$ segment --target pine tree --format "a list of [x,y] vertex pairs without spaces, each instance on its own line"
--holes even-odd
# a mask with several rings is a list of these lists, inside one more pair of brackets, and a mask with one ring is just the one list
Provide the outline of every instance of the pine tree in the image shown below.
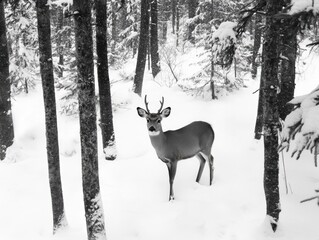
[[4,7],[4,1],[0,0],[0,160],[3,160],[5,157],[7,148],[13,144],[14,136],[13,121],[12,117],[11,102],[11,84],[9,78],[9,56],[6,32],[6,25]]
[[106,0],[96,0],[96,40],[97,62],[98,78],[99,92],[100,114],[101,120],[100,125],[102,134],[103,148],[105,151],[105,155],[106,159],[110,160],[114,160],[116,158],[115,145],[115,138],[113,124],[112,108],[110,88],[110,82],[108,68],[107,36],[106,35],[107,31],[106,20],[107,19],[106,14],[107,7]]
[[252,60],[252,68],[251,72],[252,74],[252,78],[256,78],[258,65],[257,65],[256,61],[260,47],[261,43],[261,38],[262,34],[261,27],[262,17],[261,15],[257,13],[255,17],[255,21],[254,36],[254,42]]
[[141,16],[139,44],[138,51],[136,70],[135,71],[134,84],[133,88],[134,92],[141,96],[142,92],[142,88],[144,75],[146,60],[147,51],[149,39],[149,0],[142,0],[141,3]]
[[82,170],[82,179],[85,214],[88,238],[89,240],[106,239],[103,208],[100,194],[99,175],[97,148],[97,135],[96,116],[95,95],[94,76],[93,53],[92,24],[91,26],[91,6],[90,1],[74,0],[74,9],[73,14],[75,22],[75,38],[77,59],[78,79],[78,95],[80,123]]
[[266,200],[267,210],[266,209],[267,215],[271,218],[270,223],[273,231],[276,231],[279,218],[280,208],[279,183],[279,167],[278,144],[278,130],[279,120],[277,91],[279,83],[278,78],[279,50],[280,34],[279,35],[280,21],[273,16],[281,10],[282,5],[282,1],[274,0],[267,0],[266,11],[267,15],[266,24],[267,29],[265,33],[264,50],[264,88],[262,89],[264,96],[264,119],[263,123],[264,131],[264,188]]
[[282,19],[282,40],[281,38],[282,43],[280,44],[281,48],[280,47],[282,57],[280,63],[280,92],[278,95],[278,109],[280,118],[284,120],[291,111],[293,107],[286,104],[294,97],[295,81],[295,75],[296,73],[295,66],[297,55],[297,45],[298,47],[297,39],[297,35],[299,27],[299,20],[296,18],[289,18],[287,19]]
[[150,46],[151,58],[152,74],[155,79],[156,75],[160,72],[160,62],[158,50],[158,17],[157,0],[152,0],[150,5],[151,9],[151,18],[150,37]]
[[50,17],[49,7],[47,4],[47,0],[38,0],[36,4],[37,8],[38,36],[39,41],[40,63],[40,67],[42,82],[43,93],[45,108],[45,123],[46,127],[47,149],[49,177],[53,215],[53,232],[55,233],[59,228],[63,227],[67,224],[65,216],[60,170],[59,150],[56,108],[53,70],[52,55],[51,40]]
[[[188,4],[188,18],[191,19],[195,17],[196,13],[196,9],[198,4],[197,0],[187,0]],[[188,35],[187,40],[188,40],[193,43],[195,42],[194,32],[193,34],[193,32],[195,28],[195,24],[192,22],[188,24]]]

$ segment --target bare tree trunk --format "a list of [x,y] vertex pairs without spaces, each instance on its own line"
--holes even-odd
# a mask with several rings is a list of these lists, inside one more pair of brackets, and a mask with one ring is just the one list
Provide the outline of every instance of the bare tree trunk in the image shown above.
[[88,240],[97,240],[106,239],[104,219],[104,215],[100,193],[97,142],[96,110],[95,101],[94,69],[93,60],[93,44],[91,18],[91,5],[90,1],[74,0],[74,10],[73,14],[75,22],[75,36],[78,76],[78,96],[80,120],[81,149],[82,167],[82,181],[85,212]]
[[175,34],[176,18],[176,11],[177,1],[179,0],[171,0],[172,17],[172,33]]
[[254,43],[252,59],[252,71],[251,69],[252,78],[256,78],[258,65],[257,66],[256,59],[257,58],[261,43],[261,34],[262,36],[261,28],[262,18],[260,14],[256,14],[255,22],[254,37]]
[[[196,9],[198,4],[197,0],[187,0],[188,6],[188,18],[191,19],[195,17],[196,13]],[[195,24],[193,23],[192,23],[188,25],[188,33],[187,40],[193,43],[194,43],[195,39],[193,33],[193,32],[195,28]]]
[[57,46],[57,52],[59,57],[58,66],[59,71],[58,72],[58,77],[63,77],[63,72],[64,58],[63,54],[64,50],[62,43],[63,36],[64,34],[62,33],[63,27],[63,8],[60,6],[58,6],[56,10],[57,10],[57,38],[56,42]]
[[178,48],[179,44],[179,33],[180,17],[180,0],[175,0],[177,1],[176,12],[176,45]]
[[294,106],[288,106],[287,103],[289,101],[294,97],[295,81],[295,67],[297,51],[297,47],[298,43],[297,44],[298,20],[294,19],[282,19],[283,24],[283,28],[281,50],[281,54],[283,57],[281,60],[280,88],[280,92],[278,95],[278,106],[279,114],[280,118],[284,120],[291,111]]
[[11,84],[9,78],[9,57],[7,39],[6,32],[7,34],[6,27],[4,7],[4,1],[0,1],[0,160],[3,160],[5,157],[7,148],[13,144],[14,136],[13,121],[12,117],[11,104]]
[[158,50],[158,21],[157,12],[158,14],[157,5],[157,0],[152,0],[150,5],[151,7],[151,19],[150,38],[150,46],[151,58],[152,74],[155,79],[156,75],[160,72],[160,62]]
[[145,0],[141,1],[141,20],[140,31],[139,44],[138,51],[137,62],[134,80],[134,84],[133,88],[134,92],[141,96],[142,92],[142,88],[144,75],[146,59],[148,45],[149,39],[149,11],[148,13],[149,5],[149,0]]
[[278,177],[279,173],[279,158],[277,148],[278,150],[278,134],[279,118],[277,102],[278,102],[277,96],[278,78],[279,51],[278,47],[280,40],[280,34],[279,30],[280,22],[272,17],[280,11],[283,2],[276,0],[267,0],[266,10],[267,16],[266,22],[267,30],[265,34],[264,49],[264,70],[265,84],[262,90],[264,93],[264,146],[264,188],[267,208],[266,212],[270,219],[270,223],[273,231],[276,231],[279,218],[280,208],[279,181]]
[[58,141],[58,136],[55,93],[52,57],[51,37],[50,20],[50,14],[49,7],[47,4],[47,0],[37,0],[37,12],[38,34],[40,58],[40,66],[42,82],[44,102],[45,106],[45,120],[46,130],[47,150],[49,177],[49,182],[50,186],[53,215],[53,233],[67,225],[65,216],[63,196],[60,172],[59,148]]
[[115,141],[115,137],[113,125],[113,119],[111,98],[110,83],[108,67],[107,35],[106,37],[107,29],[106,21],[107,19],[106,13],[107,9],[107,5],[106,0],[96,0],[96,44],[97,60],[98,80],[99,92],[100,114],[101,119],[100,124],[102,136],[103,146],[106,160],[113,160],[116,158]]

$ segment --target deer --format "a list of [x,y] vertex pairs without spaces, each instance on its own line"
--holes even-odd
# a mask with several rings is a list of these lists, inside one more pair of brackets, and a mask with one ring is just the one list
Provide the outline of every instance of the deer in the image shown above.
[[214,170],[213,164],[214,159],[211,153],[211,150],[215,135],[212,127],[209,123],[202,121],[195,121],[179,129],[175,130],[163,131],[161,123],[163,119],[168,117],[172,111],[170,107],[163,109],[164,103],[164,97],[162,97],[160,108],[157,113],[151,113],[148,107],[147,96],[146,94],[144,100],[146,110],[137,106],[137,112],[139,116],[147,119],[147,128],[151,143],[156,152],[158,158],[167,165],[169,177],[169,202],[175,199],[173,188],[174,179],[176,174],[177,164],[178,161],[191,158],[195,156],[199,159],[200,164],[196,179],[197,184],[200,181],[206,161],[208,162],[210,175],[209,185],[211,185],[213,180]]

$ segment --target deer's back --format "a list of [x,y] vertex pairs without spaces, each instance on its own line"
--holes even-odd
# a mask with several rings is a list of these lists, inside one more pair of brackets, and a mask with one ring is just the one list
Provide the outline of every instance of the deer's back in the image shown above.
[[166,137],[165,148],[165,157],[169,159],[173,158],[176,159],[183,159],[191,157],[202,151],[210,151],[212,145],[214,140],[214,132],[210,124],[206,122],[200,121],[196,121],[179,129],[172,131],[168,131],[164,132]]

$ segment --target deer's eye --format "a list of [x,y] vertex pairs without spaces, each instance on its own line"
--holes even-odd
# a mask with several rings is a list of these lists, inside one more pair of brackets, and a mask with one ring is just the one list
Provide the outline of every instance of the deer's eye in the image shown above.
[[158,118],[157,123],[160,123],[162,121],[159,119]]
[[147,118],[147,122],[149,123],[150,121],[151,120]]

